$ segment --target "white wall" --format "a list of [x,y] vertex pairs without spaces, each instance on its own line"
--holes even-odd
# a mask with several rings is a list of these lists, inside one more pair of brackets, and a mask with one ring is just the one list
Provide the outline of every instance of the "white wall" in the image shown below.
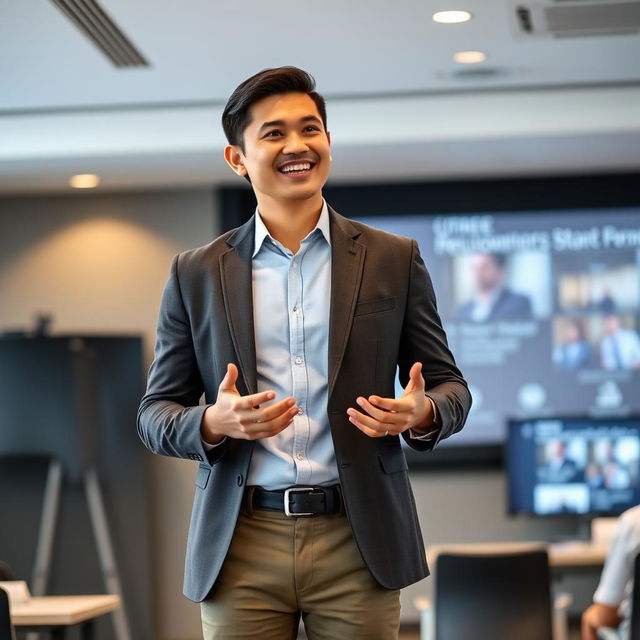
[[[0,330],[29,327],[36,311],[54,314],[53,332],[118,332],[143,334],[145,340],[146,366],[151,360],[158,305],[172,256],[177,252],[209,241],[217,231],[215,204],[210,191],[196,190],[190,191],[0,199]],[[413,484],[426,543],[549,539],[572,531],[557,521],[510,519],[505,516],[504,477],[500,471],[414,474]],[[152,527],[156,537],[151,542],[155,571],[155,614],[159,640],[185,640],[200,637],[199,609],[181,595],[184,550],[193,492],[194,463],[152,456]],[[429,593],[429,579],[403,592],[403,620],[416,620],[418,616],[411,603],[415,595]],[[586,576],[563,584],[577,594],[580,609],[593,589],[595,576]]]

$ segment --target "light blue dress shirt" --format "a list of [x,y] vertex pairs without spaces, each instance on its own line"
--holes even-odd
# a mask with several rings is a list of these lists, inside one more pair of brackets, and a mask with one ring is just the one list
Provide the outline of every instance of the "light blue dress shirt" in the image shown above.
[[[293,253],[270,235],[257,209],[255,213],[254,251],[252,257],[252,278],[254,325],[257,373],[257,392],[271,390],[276,392],[276,402],[289,396],[294,397],[300,410],[289,426],[275,436],[256,440],[247,482],[273,491],[296,485],[328,486],[339,483],[339,479],[327,411],[328,397],[328,344],[331,286],[331,245],[329,212],[325,200],[316,226],[302,241],[297,253]],[[438,432],[437,428],[426,433],[410,431],[411,439],[428,440]],[[204,442],[205,449],[210,450],[223,443],[226,438],[215,446]],[[437,424],[436,404],[427,396],[431,404]]]
[[328,205],[324,202],[316,227],[304,238],[295,254],[271,236],[258,212],[255,217],[255,240],[252,264],[253,303],[258,391],[275,390],[277,400],[292,396],[300,409],[292,424],[275,436],[256,441],[247,483],[272,490],[297,485],[329,485],[338,483],[338,474],[327,412],[328,388],[328,341],[331,285],[331,244]]

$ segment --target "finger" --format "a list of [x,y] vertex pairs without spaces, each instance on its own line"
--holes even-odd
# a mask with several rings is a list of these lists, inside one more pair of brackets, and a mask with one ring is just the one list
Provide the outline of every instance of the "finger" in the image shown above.
[[347,412],[349,419],[352,423],[366,427],[377,432],[382,435],[386,435],[388,433],[395,432],[395,426],[391,424],[383,423],[352,408],[348,408]]
[[384,410],[388,412],[399,412],[405,410],[403,402],[399,399],[387,398],[383,398],[375,395],[371,395],[368,399],[369,403],[378,408]]
[[274,436],[292,424],[294,417],[297,413],[297,408],[296,411],[290,410],[283,414],[267,422],[255,422],[245,423],[242,430],[246,437],[250,439],[256,439]]
[[385,431],[379,431],[375,429],[370,428],[363,424],[355,417],[349,416],[349,421],[356,427],[366,435],[373,438],[383,437],[389,434]]
[[249,410],[243,410],[241,417],[249,421],[264,423],[268,422],[291,411],[291,415],[297,414],[298,408],[295,404],[295,398],[287,398],[269,406],[258,409],[253,408]]
[[372,417],[382,423],[393,425],[400,425],[403,419],[402,414],[394,411],[388,411],[379,408],[373,405],[366,399],[362,397],[358,397],[356,401],[360,407]]
[[228,363],[226,372],[224,377],[219,386],[219,390],[224,391],[237,391],[236,387],[236,383],[238,375],[238,370],[235,364],[231,363]]
[[274,399],[276,394],[272,391],[268,390],[268,391],[261,392],[254,394],[243,396],[238,400],[238,408],[248,410],[259,406],[264,403]]
[[417,362],[412,365],[409,374],[409,382],[404,390],[409,390],[413,391],[418,390],[425,390],[425,382],[421,372],[422,370],[422,362]]

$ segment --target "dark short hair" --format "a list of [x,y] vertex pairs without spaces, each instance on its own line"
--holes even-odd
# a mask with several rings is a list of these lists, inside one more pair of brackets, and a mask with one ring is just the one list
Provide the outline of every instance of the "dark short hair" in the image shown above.
[[506,267],[507,257],[505,253],[487,253],[486,255],[490,257],[493,261],[496,266],[503,269]]
[[325,99],[315,91],[315,80],[310,74],[298,68],[291,66],[281,67],[263,70],[244,81],[234,90],[227,102],[222,115],[222,125],[229,144],[238,146],[244,151],[243,134],[250,121],[249,110],[252,104],[271,95],[293,93],[305,93],[313,100],[326,130],[327,126]]

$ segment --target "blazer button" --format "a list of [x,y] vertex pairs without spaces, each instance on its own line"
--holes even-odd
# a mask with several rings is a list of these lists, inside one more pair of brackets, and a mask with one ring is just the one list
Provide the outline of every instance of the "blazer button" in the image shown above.
[[244,481],[243,477],[242,475],[238,475],[237,478],[237,482],[238,486],[242,486]]

